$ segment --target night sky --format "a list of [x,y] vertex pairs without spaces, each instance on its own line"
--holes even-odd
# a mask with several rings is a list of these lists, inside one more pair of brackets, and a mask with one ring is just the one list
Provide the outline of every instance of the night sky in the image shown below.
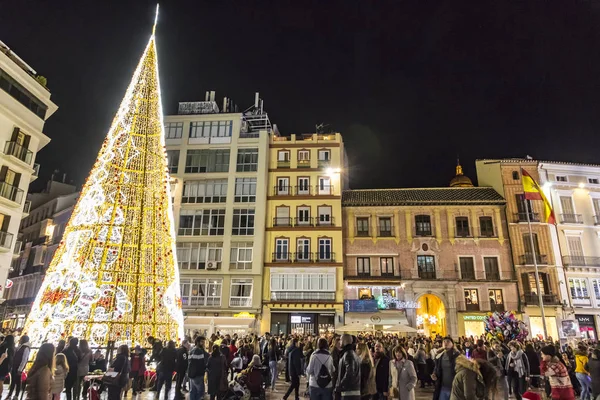
[[[600,163],[600,8],[592,2],[476,1],[385,1],[381,0],[175,1],[162,2],[157,36],[164,111],[175,114],[178,101],[202,101],[206,90],[215,90],[219,104],[226,95],[244,109],[253,104],[254,92],[260,92],[271,120],[283,134],[314,132],[316,124],[325,123],[343,134],[350,160],[351,188],[446,186],[453,176],[456,157],[459,153],[466,174],[475,179],[475,158],[518,157]],[[155,1],[18,0],[1,2],[0,11],[0,39],[46,78],[59,109],[47,122],[45,132],[53,141],[38,154],[42,178],[35,183],[40,187],[55,168],[68,173],[76,184],[84,183],[150,34]]]

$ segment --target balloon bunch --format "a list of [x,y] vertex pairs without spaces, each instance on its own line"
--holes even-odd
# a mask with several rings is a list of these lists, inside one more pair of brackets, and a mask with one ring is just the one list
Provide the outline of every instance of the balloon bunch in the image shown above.
[[485,325],[486,338],[490,340],[494,339],[507,342],[513,340],[524,340],[528,334],[527,328],[523,321],[518,320],[513,312],[508,311],[500,312],[496,312],[488,314],[484,321]]

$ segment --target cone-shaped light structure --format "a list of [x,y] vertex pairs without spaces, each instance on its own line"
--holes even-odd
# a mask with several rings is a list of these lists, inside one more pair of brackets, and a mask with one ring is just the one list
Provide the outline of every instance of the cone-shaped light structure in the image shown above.
[[84,186],[59,246],[52,260],[24,328],[34,346],[38,346],[45,340],[52,342],[71,336],[88,339],[92,347],[103,347],[113,340],[117,343],[144,344],[148,336],[177,340],[183,333],[179,280],[175,251],[175,240],[169,180],[164,142],[161,101],[154,30],[91,172]]

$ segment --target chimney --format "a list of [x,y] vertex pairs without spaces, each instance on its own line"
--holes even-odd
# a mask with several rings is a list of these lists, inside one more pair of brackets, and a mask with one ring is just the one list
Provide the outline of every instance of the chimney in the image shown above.
[[66,183],[66,175],[68,174],[64,173],[63,174],[62,183]]
[[209,91],[206,91],[205,96],[205,101],[209,101]]
[[215,100],[215,91],[211,91],[210,94],[210,101],[214,102]]
[[227,97],[224,97],[223,102],[223,106],[222,108],[223,112],[228,112],[227,105]]
[[255,101],[254,105],[256,109],[257,108],[259,107],[259,92],[256,92],[255,95]]

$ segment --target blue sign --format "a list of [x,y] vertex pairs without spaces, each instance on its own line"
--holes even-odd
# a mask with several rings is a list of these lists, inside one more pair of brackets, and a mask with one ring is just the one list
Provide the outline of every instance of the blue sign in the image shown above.
[[377,300],[344,300],[344,312],[368,312],[370,313],[378,311]]

